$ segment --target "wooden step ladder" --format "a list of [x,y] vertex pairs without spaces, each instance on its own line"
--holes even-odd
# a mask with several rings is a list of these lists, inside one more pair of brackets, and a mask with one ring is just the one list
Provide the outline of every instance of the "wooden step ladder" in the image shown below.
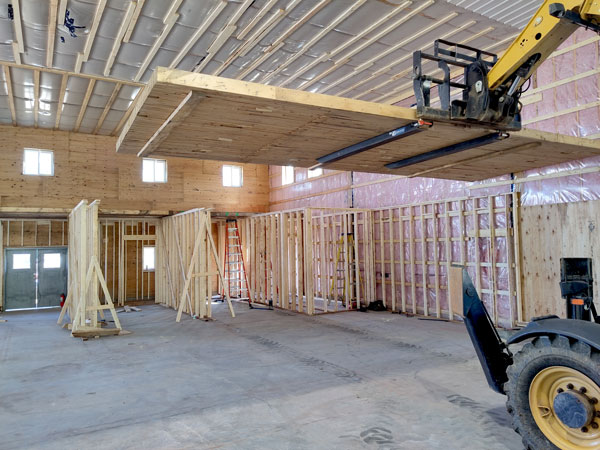
[[[331,282],[330,290],[328,298],[334,301],[341,301],[343,305],[346,309],[356,309],[357,301],[357,293],[354,285],[356,270],[356,263],[354,252],[354,237],[353,233],[342,233],[338,242],[336,257],[334,268],[334,273]],[[361,286],[360,270],[358,273],[358,284]]]
[[224,281],[221,296],[222,301],[225,297],[225,289],[231,299],[247,299],[250,307],[252,308],[249,286],[244,262],[242,246],[238,225],[236,219],[230,219],[226,221],[226,234],[224,266]]

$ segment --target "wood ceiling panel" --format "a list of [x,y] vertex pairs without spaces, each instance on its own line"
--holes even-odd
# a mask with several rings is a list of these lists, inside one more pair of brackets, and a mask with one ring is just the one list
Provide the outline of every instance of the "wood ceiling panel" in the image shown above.
[[[174,156],[210,160],[308,167],[315,165],[319,157],[410,123],[416,120],[415,110],[406,108],[306,92],[170,69],[158,68],[125,126],[117,143],[117,152],[147,156]],[[436,123],[433,127],[422,132],[324,166],[330,169],[455,179],[473,181],[600,154],[600,143],[578,138],[527,130],[511,134],[510,138],[477,148],[395,170],[384,168],[386,164],[489,134],[491,129]]]

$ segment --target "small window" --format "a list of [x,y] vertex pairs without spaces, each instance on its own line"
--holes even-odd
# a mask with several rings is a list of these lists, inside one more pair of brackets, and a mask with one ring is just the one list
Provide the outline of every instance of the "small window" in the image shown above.
[[164,160],[145,158],[143,160],[143,182],[160,183],[166,183],[167,179],[167,162]]
[[223,176],[223,186],[228,187],[241,187],[243,183],[243,172],[241,166],[229,165],[224,165],[222,170]]
[[60,268],[61,266],[61,254],[59,253],[44,253],[43,258],[43,268],[45,269],[49,269]]
[[53,152],[48,150],[28,149],[30,148],[24,150],[23,166],[23,175],[31,175],[52,176],[54,175],[53,156]]
[[143,248],[143,270],[146,271],[154,271],[155,269],[155,247],[151,247],[147,246]]
[[30,254],[28,253],[18,254],[17,252],[17,254],[13,254],[13,269],[31,269]]
[[323,169],[321,168],[317,168],[315,169],[309,169],[308,172],[308,178],[311,178],[321,176],[323,173]]
[[283,166],[282,169],[282,185],[285,185],[290,184],[294,182],[294,167],[292,166]]

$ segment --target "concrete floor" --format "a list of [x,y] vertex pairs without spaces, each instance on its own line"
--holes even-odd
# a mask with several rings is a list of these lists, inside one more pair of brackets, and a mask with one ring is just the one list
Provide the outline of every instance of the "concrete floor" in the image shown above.
[[0,449],[124,448],[263,449],[522,449],[518,435],[512,431],[504,405],[505,398],[489,390],[463,326],[377,312],[357,312],[311,317],[277,311],[249,310],[245,304],[236,304],[237,318],[231,320],[222,304],[215,305],[215,321],[207,323],[186,317],[177,325],[174,311],[158,306],[142,306],[141,313],[120,313],[121,322],[131,335],[81,341],[56,325],[57,311],[6,313],[0,327]]

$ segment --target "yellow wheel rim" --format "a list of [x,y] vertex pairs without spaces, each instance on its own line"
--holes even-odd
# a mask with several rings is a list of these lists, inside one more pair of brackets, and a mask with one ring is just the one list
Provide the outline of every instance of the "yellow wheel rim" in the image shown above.
[[[529,390],[529,404],[532,415],[538,427],[542,432],[553,444],[562,449],[600,449],[600,389],[591,379],[580,372],[571,368],[562,366],[552,366],[541,371],[534,377]],[[587,399],[594,411],[591,421],[585,426],[581,428],[571,428],[564,424],[557,416],[554,410],[554,400],[558,394],[566,391],[575,391],[583,398]]]

